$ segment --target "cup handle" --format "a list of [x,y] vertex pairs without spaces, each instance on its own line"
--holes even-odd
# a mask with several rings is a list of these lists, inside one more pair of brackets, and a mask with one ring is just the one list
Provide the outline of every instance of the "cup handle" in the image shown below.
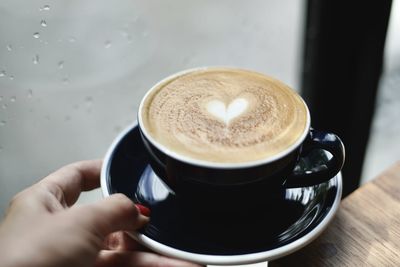
[[303,144],[300,157],[307,158],[310,152],[317,149],[321,149],[329,152],[332,156],[328,161],[321,164],[310,169],[302,170],[300,171],[295,168],[292,173],[287,179],[284,184],[284,187],[289,188],[312,186],[328,181],[338,173],[343,166],[345,157],[345,151],[343,143],[338,136],[332,133],[311,129],[308,136]]

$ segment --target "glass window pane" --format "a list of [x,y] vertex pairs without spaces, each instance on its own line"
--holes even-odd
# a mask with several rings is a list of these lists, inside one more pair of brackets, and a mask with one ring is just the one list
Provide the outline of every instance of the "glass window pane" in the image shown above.
[[92,0],[40,1],[2,0],[0,4],[0,197],[0,212],[4,210],[10,197],[22,189],[53,170],[67,163],[82,159],[103,157],[112,140],[122,129],[135,120],[138,103],[148,88],[165,76],[187,68],[212,65],[229,65],[252,69],[273,75],[298,90],[303,28],[303,12],[305,1],[238,1],[188,1],[182,0],[154,1],[124,0],[118,1]]

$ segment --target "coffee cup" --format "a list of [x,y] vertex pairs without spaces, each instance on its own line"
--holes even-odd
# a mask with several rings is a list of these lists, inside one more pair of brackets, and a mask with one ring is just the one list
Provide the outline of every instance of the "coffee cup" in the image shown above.
[[[344,163],[345,152],[343,144],[339,137],[332,133],[312,129],[310,115],[307,105],[299,95],[287,85],[269,76],[249,70],[221,67],[206,67],[188,70],[169,76],[152,87],[144,96],[138,109],[138,123],[142,140],[147,150],[151,167],[158,176],[183,204],[198,209],[206,207],[205,210],[230,211],[233,203],[245,205],[264,202],[265,198],[284,193],[286,188],[312,186],[328,181],[340,171]],[[312,168],[305,170],[299,167],[302,159],[309,157],[311,152],[321,150],[327,155],[326,161],[315,162]]]

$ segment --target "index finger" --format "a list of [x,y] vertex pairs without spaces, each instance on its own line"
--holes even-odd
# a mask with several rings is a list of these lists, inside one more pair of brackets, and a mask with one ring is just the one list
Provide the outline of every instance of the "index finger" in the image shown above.
[[75,203],[82,191],[88,191],[99,187],[100,183],[100,175],[102,160],[88,160],[84,161],[76,162],[65,166],[41,180],[39,184],[45,185],[50,191],[61,202],[65,201],[66,205],[70,206]]

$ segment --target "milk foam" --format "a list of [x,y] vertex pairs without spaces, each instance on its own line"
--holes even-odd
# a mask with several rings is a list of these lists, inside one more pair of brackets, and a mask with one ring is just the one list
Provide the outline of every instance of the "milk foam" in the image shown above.
[[209,113],[217,118],[218,118],[225,122],[225,124],[229,124],[230,121],[238,116],[244,112],[248,105],[248,101],[246,99],[242,98],[238,98],[234,100],[227,106],[224,102],[223,102],[219,100],[211,100],[211,101],[207,103],[207,109]]
[[143,125],[150,136],[161,145],[185,157],[210,162],[229,163],[248,162],[267,158],[276,155],[294,144],[306,130],[308,119],[307,107],[297,93],[279,81],[264,75],[248,71],[224,68],[211,68],[191,72],[167,80],[160,84],[147,95],[142,105],[141,114]]

